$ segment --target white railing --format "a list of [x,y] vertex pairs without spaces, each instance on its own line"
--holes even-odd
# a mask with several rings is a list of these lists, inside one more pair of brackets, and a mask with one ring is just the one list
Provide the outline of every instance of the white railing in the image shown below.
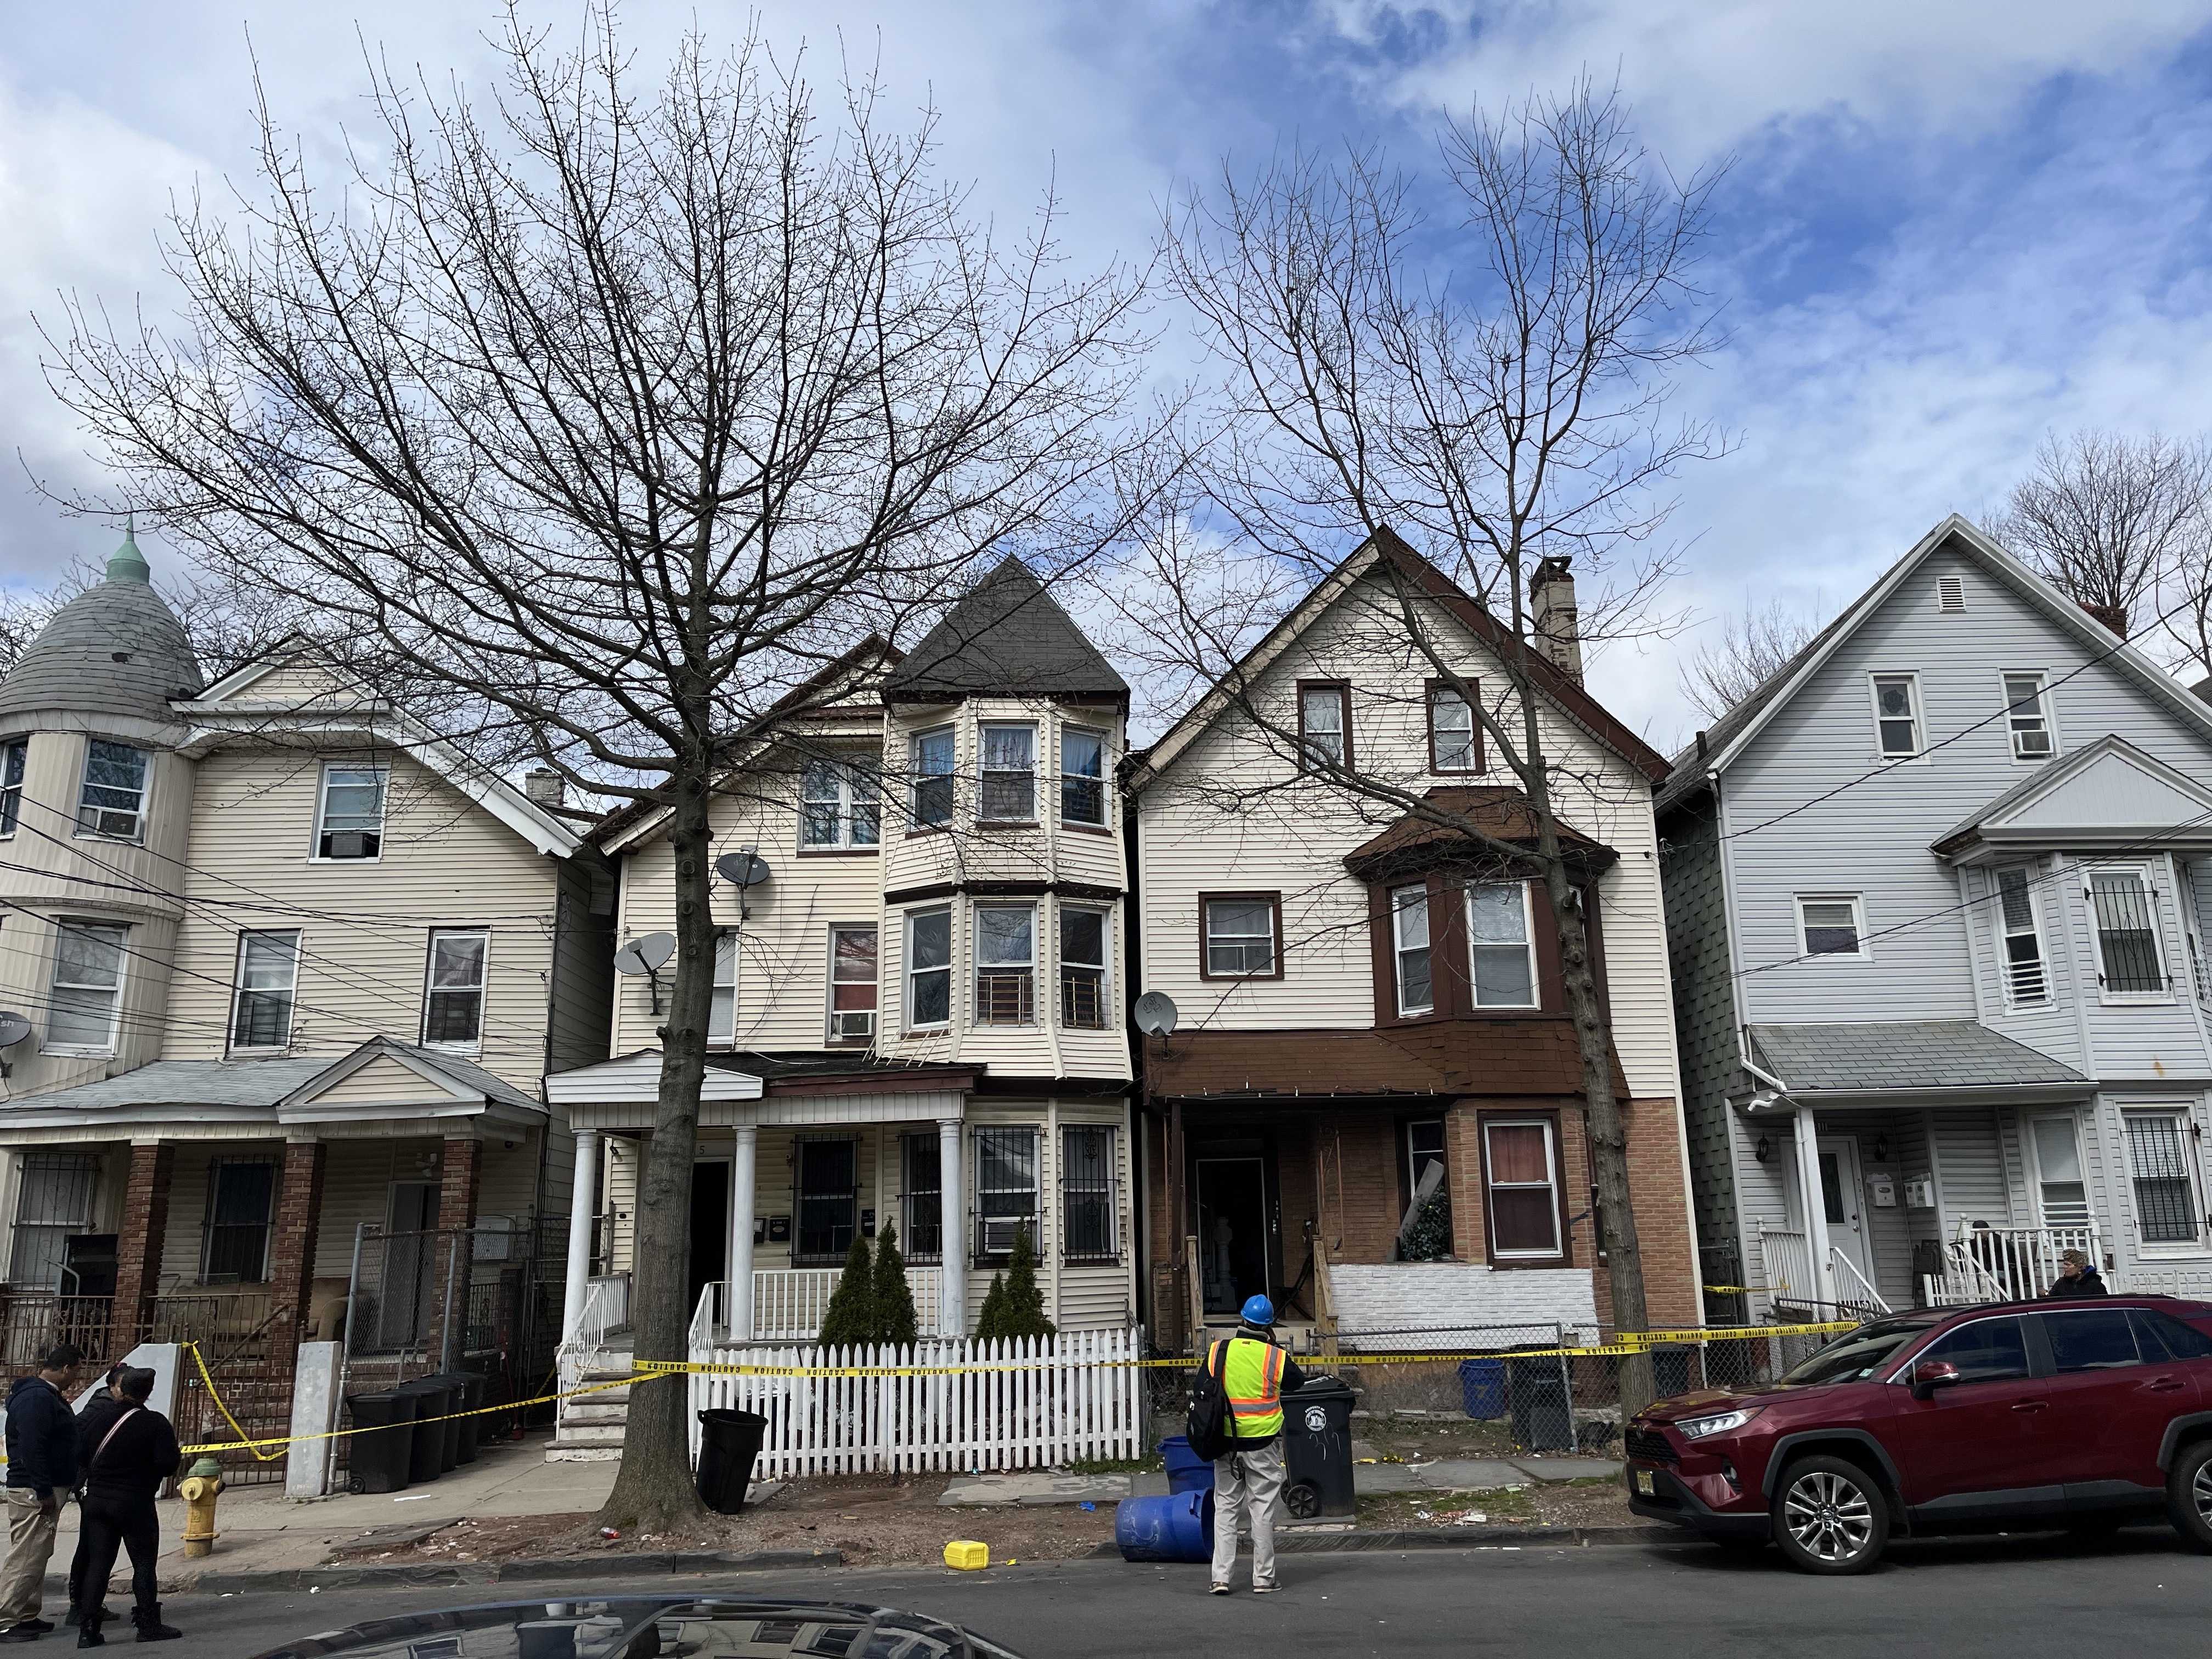
[[1765,1285],[1770,1302],[1807,1305],[1819,1298],[1820,1287],[1813,1268],[1813,1257],[1806,1236],[1803,1232],[1762,1228],[1758,1236]]
[[2009,1300],[2031,1299],[2044,1294],[2060,1276],[2061,1257],[2068,1250],[2081,1250],[2094,1262],[2102,1262],[2100,1237],[2094,1224],[2062,1228],[1978,1227],[1963,1223],[1956,1237],[1945,1243],[1946,1280],[1950,1289],[1973,1293],[1968,1299]]
[[1830,1265],[1836,1289],[1835,1306],[1842,1311],[1864,1317],[1893,1312],[1892,1308],[1847,1255],[1832,1245],[1829,1255]]
[[[751,1337],[754,1341],[790,1343],[811,1341],[820,1332],[822,1321],[842,1273],[842,1268],[756,1270],[753,1275],[754,1299]],[[908,1266],[906,1278],[914,1298],[920,1335],[936,1335],[943,1271],[936,1266]]]
[[697,1458],[697,1411],[723,1407],[757,1413],[768,1419],[756,1473],[763,1479],[879,1471],[981,1471],[1049,1468],[1078,1459],[1127,1459],[1138,1455],[1147,1437],[1147,1395],[1133,1361],[1142,1357],[1141,1331],[1066,1332],[1047,1339],[922,1343],[908,1348],[768,1349],[715,1345],[694,1347],[695,1361],[781,1367],[959,1367],[952,1374],[802,1377],[691,1374],[692,1456]]
[[582,1348],[597,1348],[605,1346],[608,1336],[629,1328],[631,1275],[626,1272],[588,1280],[574,1344]]

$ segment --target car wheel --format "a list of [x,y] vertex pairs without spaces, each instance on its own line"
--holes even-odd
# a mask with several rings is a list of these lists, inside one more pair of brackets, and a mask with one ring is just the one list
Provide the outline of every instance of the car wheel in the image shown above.
[[2200,1440],[2181,1449],[2167,1477],[2167,1506],[2170,1522],[2185,1541],[2199,1550],[2212,1553],[2212,1439]]
[[1799,1570],[1821,1575],[1845,1575],[1869,1571],[1879,1560],[1890,1532],[1887,1501],[1875,1480],[1860,1466],[1836,1456],[1814,1455],[1791,1464],[1778,1484],[1772,1518],[1773,1540],[1786,1561]]

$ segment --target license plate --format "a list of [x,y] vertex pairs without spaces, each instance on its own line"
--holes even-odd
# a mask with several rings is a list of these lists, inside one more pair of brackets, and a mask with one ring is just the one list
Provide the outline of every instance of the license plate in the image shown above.
[[1656,1495],[1653,1472],[1639,1469],[1633,1472],[1634,1488],[1637,1492],[1644,1495]]

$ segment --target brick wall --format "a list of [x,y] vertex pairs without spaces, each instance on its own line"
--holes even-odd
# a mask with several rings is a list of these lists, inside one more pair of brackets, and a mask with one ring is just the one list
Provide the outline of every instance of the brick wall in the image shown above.
[[[473,1137],[449,1137],[443,1141],[438,1224],[441,1236],[428,1258],[436,1274],[437,1297],[428,1336],[431,1362],[440,1364],[445,1351],[447,1326],[449,1319],[466,1319],[473,1257],[472,1239],[463,1231],[476,1224],[483,1145]],[[458,1334],[453,1346],[455,1365],[459,1367],[464,1342]],[[453,1289],[450,1304],[444,1300],[445,1286],[449,1278]],[[448,1253],[458,1251],[457,1258],[449,1259]]]
[[118,1273],[113,1315],[117,1325],[138,1326],[147,1316],[146,1303],[157,1291],[161,1261],[165,1241],[176,1148],[173,1141],[131,1146],[118,1242]]
[[290,1313],[279,1318],[280,1327],[288,1322],[296,1334],[303,1330],[310,1313],[310,1294],[318,1242],[328,1147],[320,1141],[289,1141],[285,1146],[276,1204],[275,1235],[271,1254],[271,1291],[290,1306]]

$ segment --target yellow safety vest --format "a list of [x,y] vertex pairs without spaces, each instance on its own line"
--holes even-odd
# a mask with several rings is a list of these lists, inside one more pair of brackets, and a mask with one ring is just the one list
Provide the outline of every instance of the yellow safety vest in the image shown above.
[[[1280,1381],[1285,1352],[1269,1342],[1237,1337],[1226,1340],[1227,1358],[1218,1372],[1234,1416],[1237,1439],[1264,1441],[1281,1432],[1283,1415],[1280,1405]],[[1213,1370],[1223,1342],[1215,1342],[1207,1366]]]

